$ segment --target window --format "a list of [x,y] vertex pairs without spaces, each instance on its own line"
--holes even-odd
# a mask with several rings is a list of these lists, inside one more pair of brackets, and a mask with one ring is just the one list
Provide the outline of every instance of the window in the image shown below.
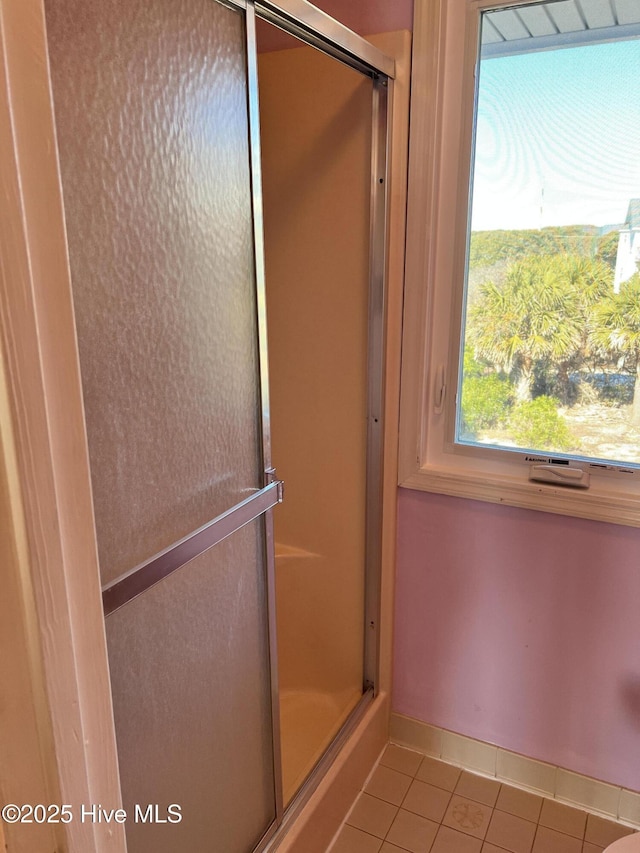
[[401,485],[630,524],[640,525],[640,145],[640,93],[636,71],[640,64],[640,5],[622,0],[554,0],[502,3],[482,0],[416,1],[414,78],[423,80],[413,103],[401,429]]

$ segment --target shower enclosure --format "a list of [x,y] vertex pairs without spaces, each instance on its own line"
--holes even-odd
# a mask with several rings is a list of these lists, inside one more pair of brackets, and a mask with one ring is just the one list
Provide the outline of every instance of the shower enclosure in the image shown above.
[[[336,740],[354,721],[375,690],[377,650],[386,184],[386,101],[393,64],[371,46],[301,0],[257,4],[246,0],[45,0],[46,32],[82,386],[120,780],[129,853],[217,850],[240,853],[267,847],[294,801],[301,802]],[[261,56],[262,100],[257,95],[256,15],[302,40],[302,47]],[[264,232],[259,123],[264,145]],[[281,454],[287,501],[275,470]]]

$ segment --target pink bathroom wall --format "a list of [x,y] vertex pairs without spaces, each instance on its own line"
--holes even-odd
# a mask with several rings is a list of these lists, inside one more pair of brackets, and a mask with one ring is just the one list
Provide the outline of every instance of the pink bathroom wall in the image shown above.
[[[413,0],[314,0],[314,5],[361,35],[367,35],[412,28]],[[287,37],[275,28],[258,21],[259,39],[259,52],[285,49],[291,46],[288,42]]]
[[640,530],[485,503],[400,489],[395,631],[394,710],[417,719],[624,787],[640,790]]

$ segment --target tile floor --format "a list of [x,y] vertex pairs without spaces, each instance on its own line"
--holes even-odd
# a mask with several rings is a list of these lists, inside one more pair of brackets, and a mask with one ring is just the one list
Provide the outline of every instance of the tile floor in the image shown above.
[[485,853],[598,853],[618,838],[633,832],[630,828],[552,800],[470,773],[452,765],[394,745],[389,745],[358,798],[328,853]]

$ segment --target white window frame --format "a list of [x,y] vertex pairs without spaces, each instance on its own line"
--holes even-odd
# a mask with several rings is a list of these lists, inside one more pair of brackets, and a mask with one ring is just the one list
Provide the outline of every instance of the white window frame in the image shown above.
[[464,287],[476,68],[480,14],[487,9],[525,5],[532,0],[415,0],[405,294],[399,459],[399,485],[410,488],[632,526],[640,526],[640,470],[630,474],[592,469],[589,490],[531,482],[523,453],[453,445],[459,354],[460,320]]

